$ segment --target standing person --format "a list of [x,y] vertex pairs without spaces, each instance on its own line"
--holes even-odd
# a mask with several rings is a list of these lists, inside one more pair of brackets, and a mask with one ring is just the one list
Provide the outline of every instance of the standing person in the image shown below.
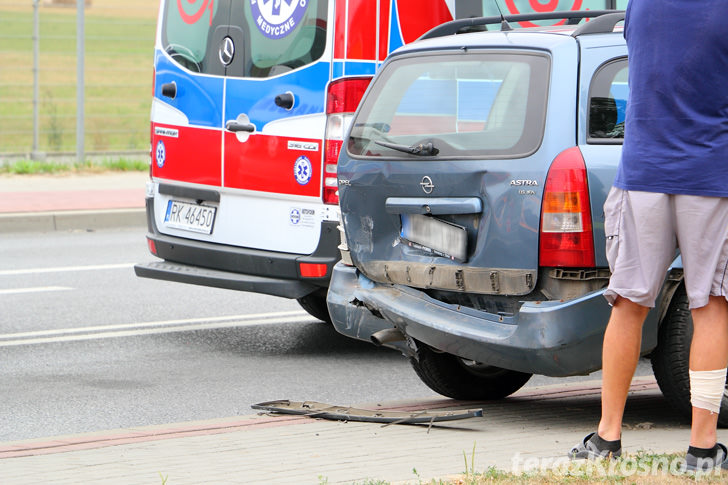
[[622,418],[629,388],[640,355],[642,324],[654,302],[678,246],[684,266],[684,277],[694,328],[689,360],[692,419],[690,442],[686,459],[688,470],[728,469],[728,449],[717,441],[717,421],[724,390],[728,360],[728,109],[728,32],[724,23],[728,17],[728,0],[631,0],[627,8],[624,33],[629,53],[629,94],[622,157],[615,180],[604,207],[608,259],[612,275],[605,296],[613,307],[603,342],[602,415],[597,429],[569,452],[572,458],[591,458],[620,455]]

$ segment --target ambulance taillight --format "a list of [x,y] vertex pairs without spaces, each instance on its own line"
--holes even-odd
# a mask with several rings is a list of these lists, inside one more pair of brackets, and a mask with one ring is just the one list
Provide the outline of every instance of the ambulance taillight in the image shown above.
[[360,101],[372,78],[368,77],[358,77],[346,78],[335,81],[330,84],[327,91],[326,113],[327,117],[324,150],[323,201],[327,204],[338,204],[337,167],[337,162],[347,130]]
[[148,248],[151,254],[156,255],[157,255],[157,252],[156,245],[155,241],[149,238],[147,238],[147,242]]

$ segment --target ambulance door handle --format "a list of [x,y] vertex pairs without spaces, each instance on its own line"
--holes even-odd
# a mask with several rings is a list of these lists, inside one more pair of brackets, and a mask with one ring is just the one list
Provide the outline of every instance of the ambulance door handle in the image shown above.
[[241,123],[236,120],[231,120],[226,123],[226,129],[232,132],[246,132],[251,133],[255,131],[255,125],[251,123]]
[[236,119],[227,121],[225,125],[226,130],[230,131],[235,133],[236,138],[239,142],[244,143],[249,139],[250,135],[256,131],[256,127],[245,113],[240,113]]

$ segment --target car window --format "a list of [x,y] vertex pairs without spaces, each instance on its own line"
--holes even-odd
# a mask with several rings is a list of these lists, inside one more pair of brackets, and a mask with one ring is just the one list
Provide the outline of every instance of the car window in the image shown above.
[[536,53],[470,53],[464,54],[419,55],[393,61],[382,70],[371,91],[363,101],[361,109],[353,124],[348,146],[349,153],[354,156],[379,157],[404,157],[411,156],[391,146],[413,146],[431,143],[438,157],[513,157],[524,156],[536,150],[540,144],[543,133],[550,61],[547,56]]
[[[191,2],[167,1],[162,26],[162,38],[165,51],[171,56],[174,61],[193,72],[214,73],[221,71],[220,62],[214,62],[214,53],[208,54],[208,40],[212,31],[227,23],[227,16],[229,9],[229,2],[223,1],[194,0]],[[213,52],[217,52],[216,45]]]
[[[326,43],[328,0],[250,0],[243,2],[228,0],[169,0],[166,4],[162,25],[162,40],[164,48],[174,61],[191,71],[212,74],[226,74],[230,76],[262,78],[274,76],[313,63],[323,55]],[[228,66],[219,59],[220,42],[228,34],[235,39],[234,62]]]
[[235,3],[231,14],[233,24],[244,28],[249,40],[249,47],[246,51],[248,61],[243,72],[234,74],[246,77],[270,77],[311,63],[319,59],[323,54],[326,42],[328,0],[252,0],[243,3],[244,9],[237,8]]
[[624,137],[624,127],[627,99],[629,91],[628,84],[628,62],[625,57],[605,64],[599,68],[592,79],[589,91],[588,138],[588,143],[621,143]]

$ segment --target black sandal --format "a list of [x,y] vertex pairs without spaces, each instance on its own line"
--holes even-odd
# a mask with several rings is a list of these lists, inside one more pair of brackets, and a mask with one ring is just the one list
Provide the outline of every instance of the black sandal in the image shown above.
[[621,456],[621,440],[608,441],[603,439],[596,433],[591,433],[584,438],[582,442],[573,447],[568,455],[570,459],[592,459],[611,458],[615,459]]
[[716,443],[712,449],[712,457],[701,456],[697,456],[694,453],[705,450],[690,447],[686,456],[686,463],[682,470],[685,471],[704,472],[719,468],[728,470],[728,449],[721,443]]

